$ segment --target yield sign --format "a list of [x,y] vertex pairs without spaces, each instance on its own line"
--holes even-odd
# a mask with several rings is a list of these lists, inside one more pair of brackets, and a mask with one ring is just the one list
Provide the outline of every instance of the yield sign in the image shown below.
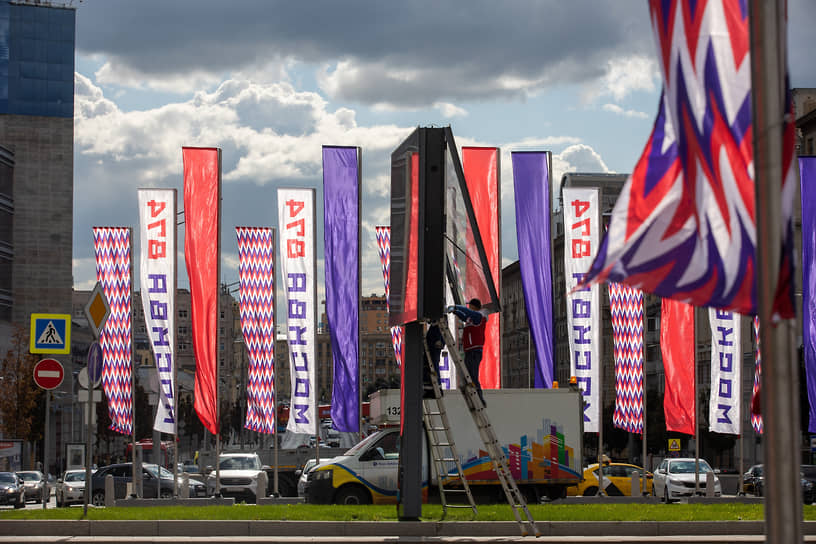
[[54,389],[62,383],[64,376],[64,369],[60,362],[54,359],[47,358],[41,360],[35,365],[33,374],[35,383],[41,388],[49,390]]

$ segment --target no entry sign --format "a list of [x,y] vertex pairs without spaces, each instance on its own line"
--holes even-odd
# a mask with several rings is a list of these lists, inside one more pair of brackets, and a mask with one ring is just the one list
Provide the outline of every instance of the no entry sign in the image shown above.
[[47,358],[41,360],[35,365],[33,374],[35,383],[40,387],[47,390],[55,389],[62,383],[64,376],[64,369],[60,362],[54,359]]

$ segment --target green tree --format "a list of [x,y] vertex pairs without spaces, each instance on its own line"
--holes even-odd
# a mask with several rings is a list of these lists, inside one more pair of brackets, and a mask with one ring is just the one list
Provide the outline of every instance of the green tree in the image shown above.
[[44,391],[35,385],[33,378],[33,369],[38,361],[38,357],[28,352],[29,346],[29,339],[27,331],[19,326],[15,326],[12,336],[11,348],[7,352],[0,365],[0,375],[3,393],[0,397],[0,427],[6,436],[32,442],[42,438],[42,428],[33,425],[36,410],[42,405]]

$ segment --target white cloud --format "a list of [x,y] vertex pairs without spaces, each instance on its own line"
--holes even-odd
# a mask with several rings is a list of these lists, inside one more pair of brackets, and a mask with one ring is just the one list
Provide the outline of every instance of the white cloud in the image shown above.
[[626,110],[616,104],[607,103],[602,106],[602,110],[609,112],[619,115],[636,118],[646,119],[650,116],[644,112],[633,110]]
[[221,76],[202,70],[196,70],[186,73],[163,74],[145,73],[126,65],[108,61],[103,64],[94,75],[96,80],[100,85],[152,90],[183,95],[192,93],[199,89],[212,87],[221,80]]
[[447,118],[468,116],[467,110],[450,103],[442,102],[437,102],[434,106],[443,116]]
[[611,96],[618,102],[635,92],[655,92],[657,88],[660,77],[659,69],[655,58],[638,55],[633,56],[614,58],[607,61],[605,71],[602,77],[598,80],[587,83],[583,87],[583,101],[591,103],[604,96]]

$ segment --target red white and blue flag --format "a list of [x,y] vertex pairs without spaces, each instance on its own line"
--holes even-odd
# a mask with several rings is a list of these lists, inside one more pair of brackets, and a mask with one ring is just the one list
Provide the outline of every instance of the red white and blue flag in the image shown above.
[[133,430],[133,407],[131,381],[132,371],[131,363],[132,339],[131,307],[132,299],[131,256],[131,229],[126,227],[93,227],[97,279],[109,304],[111,312],[100,333],[100,344],[103,356],[102,385],[108,400],[108,409],[111,422],[110,429],[121,434],[131,435]]
[[758,409],[762,372],[760,342],[760,323],[759,318],[755,316],[753,322],[754,337],[756,349],[755,354],[755,369],[752,389],[751,412],[751,424],[756,434],[763,434],[764,428],[763,417]]
[[[747,0],[649,0],[650,12],[665,86],[653,130],[641,156],[615,205],[607,234],[588,273],[587,282],[616,281],[637,287],[647,292],[699,306],[712,306],[751,315],[758,312],[756,271],[757,247],[749,29]],[[783,256],[774,305],[775,317],[793,318],[792,251],[792,209],[795,180],[793,157],[794,128],[791,115],[786,123],[782,158],[784,172],[782,213],[784,224]]]
[[628,286],[613,282],[608,284],[612,328],[613,332],[613,347],[615,366],[616,399],[613,420],[614,426],[632,433],[642,434],[643,430],[643,293]]
[[[387,308],[390,312],[389,295],[390,297],[390,226],[377,226],[375,229],[375,234],[383,275]],[[403,354],[403,330],[401,326],[397,325],[390,328],[395,359],[398,366],[402,366]]]
[[239,255],[239,282],[240,298],[239,303],[241,327],[249,358],[247,370],[247,408],[244,427],[257,432],[270,434],[275,432],[275,374],[274,370],[275,330],[274,308],[275,302],[275,232],[274,228],[254,227],[236,227]]

